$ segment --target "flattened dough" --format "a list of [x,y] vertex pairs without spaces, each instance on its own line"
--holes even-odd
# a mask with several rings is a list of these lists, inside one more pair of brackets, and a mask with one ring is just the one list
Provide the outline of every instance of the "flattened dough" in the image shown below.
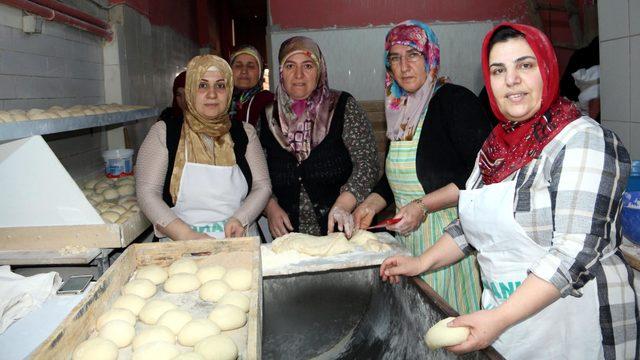
[[321,257],[341,254],[351,252],[355,249],[355,244],[350,243],[346,238],[343,233],[332,233],[326,236],[321,237],[305,234],[292,232],[274,240],[271,248],[273,252],[280,253],[292,250],[308,255]]

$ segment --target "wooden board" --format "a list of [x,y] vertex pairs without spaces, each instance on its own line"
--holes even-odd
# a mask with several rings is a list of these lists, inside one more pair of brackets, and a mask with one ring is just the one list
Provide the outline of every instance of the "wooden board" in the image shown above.
[[626,244],[623,244],[619,247],[630,266],[639,271],[640,271],[640,246],[630,243]]
[[66,253],[59,250],[0,250],[0,265],[31,265],[76,264],[88,264],[100,254],[101,250],[94,248],[86,248],[75,252]]
[[[35,359],[69,359],[75,347],[94,333],[97,319],[110,308],[115,299],[120,296],[123,285],[128,282],[136,267],[152,264],[166,266],[184,256],[194,256],[198,263],[207,263],[211,261],[232,267],[250,264],[252,268],[252,293],[247,323],[248,332],[246,349],[247,359],[259,359],[261,355],[262,288],[261,262],[258,236],[249,238],[236,238],[228,240],[198,240],[162,243],[132,244],[105,273],[95,285],[83,301],[74,308],[63,322],[28,358]],[[248,257],[238,257],[237,253],[249,253]]]

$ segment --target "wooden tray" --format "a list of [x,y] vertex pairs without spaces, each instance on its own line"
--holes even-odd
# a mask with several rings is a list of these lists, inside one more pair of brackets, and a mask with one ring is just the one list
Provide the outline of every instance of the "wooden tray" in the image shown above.
[[184,256],[191,256],[199,264],[218,264],[228,267],[251,267],[253,276],[250,297],[250,307],[247,323],[247,341],[243,359],[260,359],[261,353],[262,288],[261,262],[258,236],[225,240],[197,240],[173,242],[136,244],[130,246],[105,273],[99,280],[81,303],[74,308],[67,317],[39,347],[30,354],[30,359],[70,359],[75,347],[94,333],[97,318],[110,309],[112,303],[121,295],[122,286],[127,283],[138,266],[153,264],[165,266]]

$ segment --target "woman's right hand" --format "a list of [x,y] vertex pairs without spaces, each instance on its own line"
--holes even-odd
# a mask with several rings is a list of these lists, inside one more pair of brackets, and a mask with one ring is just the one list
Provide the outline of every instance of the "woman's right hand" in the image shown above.
[[283,236],[287,234],[291,231],[293,231],[293,227],[290,220],[288,215],[279,205],[276,200],[272,198],[269,201],[265,209],[265,215],[267,216],[269,229],[274,239]]
[[372,193],[354,210],[353,215],[355,227],[357,229],[364,229],[370,226],[372,222],[375,215],[386,207],[386,201],[379,195],[375,193]]
[[400,276],[415,276],[427,270],[419,257],[407,256],[401,256],[397,255],[385,259],[381,265],[380,270],[380,275],[383,281],[388,281],[393,284],[396,284],[400,282]]

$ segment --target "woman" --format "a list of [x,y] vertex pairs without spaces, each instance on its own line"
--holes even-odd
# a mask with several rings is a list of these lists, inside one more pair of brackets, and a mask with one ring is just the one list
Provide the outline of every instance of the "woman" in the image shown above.
[[270,184],[263,153],[255,131],[251,125],[230,121],[227,111],[233,87],[232,73],[228,64],[216,55],[195,56],[189,63],[187,68],[185,92],[186,107],[183,122],[159,121],[152,126],[139,151],[136,168],[137,192],[139,206],[153,224],[157,236],[178,240],[209,238],[239,237],[247,233],[254,234],[253,223],[264,207],[270,195]]
[[530,26],[504,23],[498,26],[485,37],[482,53],[482,69],[492,109],[501,122],[483,145],[478,161],[467,183],[467,190],[459,192],[459,219],[451,224],[437,244],[416,258],[394,257],[384,260],[380,270],[383,278],[396,282],[398,275],[412,275],[456,262],[476,249],[484,286],[481,311],[458,317],[449,326],[468,326],[471,332],[466,342],[447,348],[457,354],[483,348],[492,344],[506,359],[637,359],[639,327],[638,298],[632,286],[634,274],[617,248],[621,242],[618,223],[620,200],[629,171],[629,155],[615,134],[579,112],[574,104],[558,95],[558,64],[551,44],[543,33]]
[[230,64],[233,72],[234,84],[233,94],[230,113],[232,120],[237,120],[249,123],[255,127],[265,106],[273,101],[274,96],[270,91],[262,89],[263,83],[264,63],[257,49],[251,46],[246,45],[238,48],[230,57]]
[[[397,239],[416,255],[433,245],[443,232],[443,228],[457,217],[455,192],[464,188],[464,182],[470,173],[479,149],[491,130],[481,105],[475,95],[464,87],[448,83],[438,76],[440,53],[436,36],[426,24],[411,20],[399,24],[387,33],[385,45],[385,59],[387,68],[385,112],[387,124],[387,137],[391,140],[386,161],[385,174],[372,193],[353,213],[357,227],[364,228],[370,225],[373,216],[394,201],[398,212],[395,217],[401,221],[386,228],[397,232]],[[459,313],[468,313],[479,308],[480,285],[474,257],[471,257],[455,265],[421,277]]]
[[378,176],[378,164],[373,131],[365,113],[350,94],[328,88],[325,60],[317,44],[311,39],[304,37],[294,37],[287,40],[281,45],[279,53],[280,69],[276,103],[265,108],[265,115],[260,124],[260,140],[265,147],[274,196],[270,200],[265,210],[272,236],[279,237],[293,231],[319,235],[332,231],[334,227],[350,236],[353,228],[350,212],[370,191]]
[[174,80],[172,90],[173,98],[172,105],[164,109],[160,115],[160,119],[167,121],[172,121],[183,122],[183,113],[186,107],[185,98],[185,91],[186,71],[182,71]]

